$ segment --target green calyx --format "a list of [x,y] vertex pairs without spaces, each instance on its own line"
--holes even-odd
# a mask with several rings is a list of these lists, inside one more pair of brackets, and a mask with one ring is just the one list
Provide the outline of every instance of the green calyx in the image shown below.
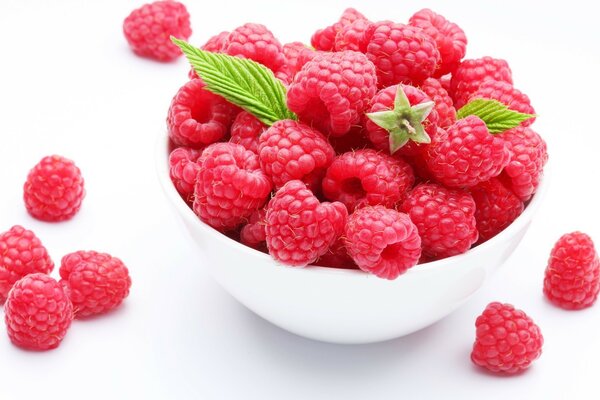
[[399,83],[395,98],[393,109],[389,110],[367,113],[367,117],[374,123],[389,132],[389,140],[390,154],[394,153],[410,141],[418,143],[429,143],[432,141],[425,131],[422,123],[427,117],[434,107],[434,101],[429,101],[411,106],[409,101],[400,84]]

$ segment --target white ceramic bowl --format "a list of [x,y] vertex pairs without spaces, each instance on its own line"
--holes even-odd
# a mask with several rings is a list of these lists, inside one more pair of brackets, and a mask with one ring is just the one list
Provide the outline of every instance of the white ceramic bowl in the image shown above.
[[436,322],[462,305],[484,282],[486,278],[510,256],[526,232],[543,196],[545,186],[544,181],[523,213],[506,229],[494,238],[464,254],[416,266],[393,281],[381,279],[361,271],[336,269],[314,266],[303,268],[287,267],[276,262],[268,255],[247,247],[227,237],[200,221],[179,195],[170,181],[168,167],[168,140],[164,132],[159,139],[156,150],[156,160],[159,179],[166,195],[198,247],[199,261],[225,290],[249,309],[277,326],[304,337],[327,342],[353,344],[377,342],[407,335]]

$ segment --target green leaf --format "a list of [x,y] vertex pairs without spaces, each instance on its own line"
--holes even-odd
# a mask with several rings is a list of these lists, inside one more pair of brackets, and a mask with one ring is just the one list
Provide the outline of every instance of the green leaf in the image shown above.
[[490,133],[500,133],[518,126],[525,121],[537,115],[521,113],[510,109],[504,104],[498,101],[489,99],[474,99],[457,111],[457,119],[461,119],[471,115],[475,115],[484,121],[487,126]]
[[225,98],[230,102],[240,107],[253,115],[262,122],[269,126],[275,122],[284,119],[297,119],[296,115],[287,108],[286,101],[286,90],[281,81],[276,78],[271,70],[254,61],[217,53],[208,52],[196,48],[184,41],[171,37],[172,41],[180,48],[196,72],[206,85],[206,89]]

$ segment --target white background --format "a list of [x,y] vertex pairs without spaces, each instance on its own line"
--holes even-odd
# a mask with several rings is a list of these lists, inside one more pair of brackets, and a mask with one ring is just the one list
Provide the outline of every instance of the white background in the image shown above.
[[[158,132],[162,132],[169,101],[186,79],[186,61],[164,64],[137,58],[128,50],[121,31],[122,20],[140,1],[76,1],[62,2],[1,0],[0,9],[0,231],[19,223],[37,232],[57,264],[64,253],[82,249],[106,251],[125,260],[133,279],[132,293],[120,310],[90,321],[75,321],[59,349],[43,353],[27,352],[12,346],[0,324],[0,399],[66,398],[107,399],[298,399],[455,398],[600,399],[600,304],[583,312],[565,312],[550,305],[541,295],[544,266],[553,243],[564,232],[583,229],[599,242],[598,189],[600,134],[598,123],[600,32],[591,2],[564,2],[564,7],[547,2],[505,1],[484,2],[400,1],[393,7],[386,1],[325,2],[187,1],[194,31],[192,42],[200,45],[211,35],[250,21],[265,23],[283,41],[308,40],[315,29],[335,21],[345,6],[354,5],[371,18],[404,21],[425,4],[459,23],[469,36],[468,57],[488,55],[509,59],[516,86],[528,93],[540,117],[534,126],[548,142],[551,160],[547,198],[518,250],[499,272],[462,308],[439,323],[407,337],[375,345],[347,346],[318,343],[289,334],[255,316],[221,290],[197,262],[194,249],[163,196],[155,176],[153,149]],[[546,339],[542,357],[525,374],[508,378],[491,376],[473,367],[469,359],[476,315],[492,300],[509,302],[526,311],[540,326]],[[54,225],[35,221],[26,214],[21,197],[26,173],[41,157],[55,152],[74,159],[83,171],[88,192],[81,212],[71,221]]]

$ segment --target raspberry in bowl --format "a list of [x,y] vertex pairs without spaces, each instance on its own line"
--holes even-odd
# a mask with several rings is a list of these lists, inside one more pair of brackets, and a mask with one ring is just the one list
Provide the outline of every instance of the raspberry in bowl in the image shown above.
[[[198,248],[199,260],[228,293],[263,318],[289,331],[308,338],[335,343],[371,343],[403,336],[436,322],[463,304],[514,251],[527,229],[544,193],[542,170],[548,158],[545,143],[530,126],[535,118],[526,96],[512,86],[512,72],[505,61],[488,57],[463,61],[466,40],[460,28],[427,11],[421,12],[428,30],[395,23],[372,23],[355,10],[346,10],[339,22],[315,34],[316,50],[306,50],[296,43],[281,46],[270,31],[249,37],[257,46],[268,37],[270,58],[251,51],[239,55],[227,44],[253,23],[218,36],[224,44],[214,50],[200,49],[173,37],[195,71],[174,98],[168,113],[167,134],[160,134],[156,157],[159,179],[168,198]],[[404,41],[427,46],[426,57],[412,61],[402,55]],[[398,46],[381,46],[390,36]],[[479,71],[478,65],[491,65],[489,71]],[[400,57],[410,68],[394,64]]]
[[521,214],[505,229],[489,240],[462,254],[413,266],[395,280],[382,279],[358,269],[332,268],[312,265],[302,268],[286,266],[274,260],[270,255],[237,242],[201,221],[178,192],[170,179],[168,158],[171,149],[167,135],[161,132],[156,148],[156,164],[160,183],[172,209],[178,215],[197,248],[199,262],[227,292],[252,311],[279,327],[304,337],[326,342],[352,344],[377,342],[404,336],[430,325],[454,311],[482,286],[487,277],[509,258],[525,234],[542,200],[545,189],[545,180],[541,182],[536,193]]

